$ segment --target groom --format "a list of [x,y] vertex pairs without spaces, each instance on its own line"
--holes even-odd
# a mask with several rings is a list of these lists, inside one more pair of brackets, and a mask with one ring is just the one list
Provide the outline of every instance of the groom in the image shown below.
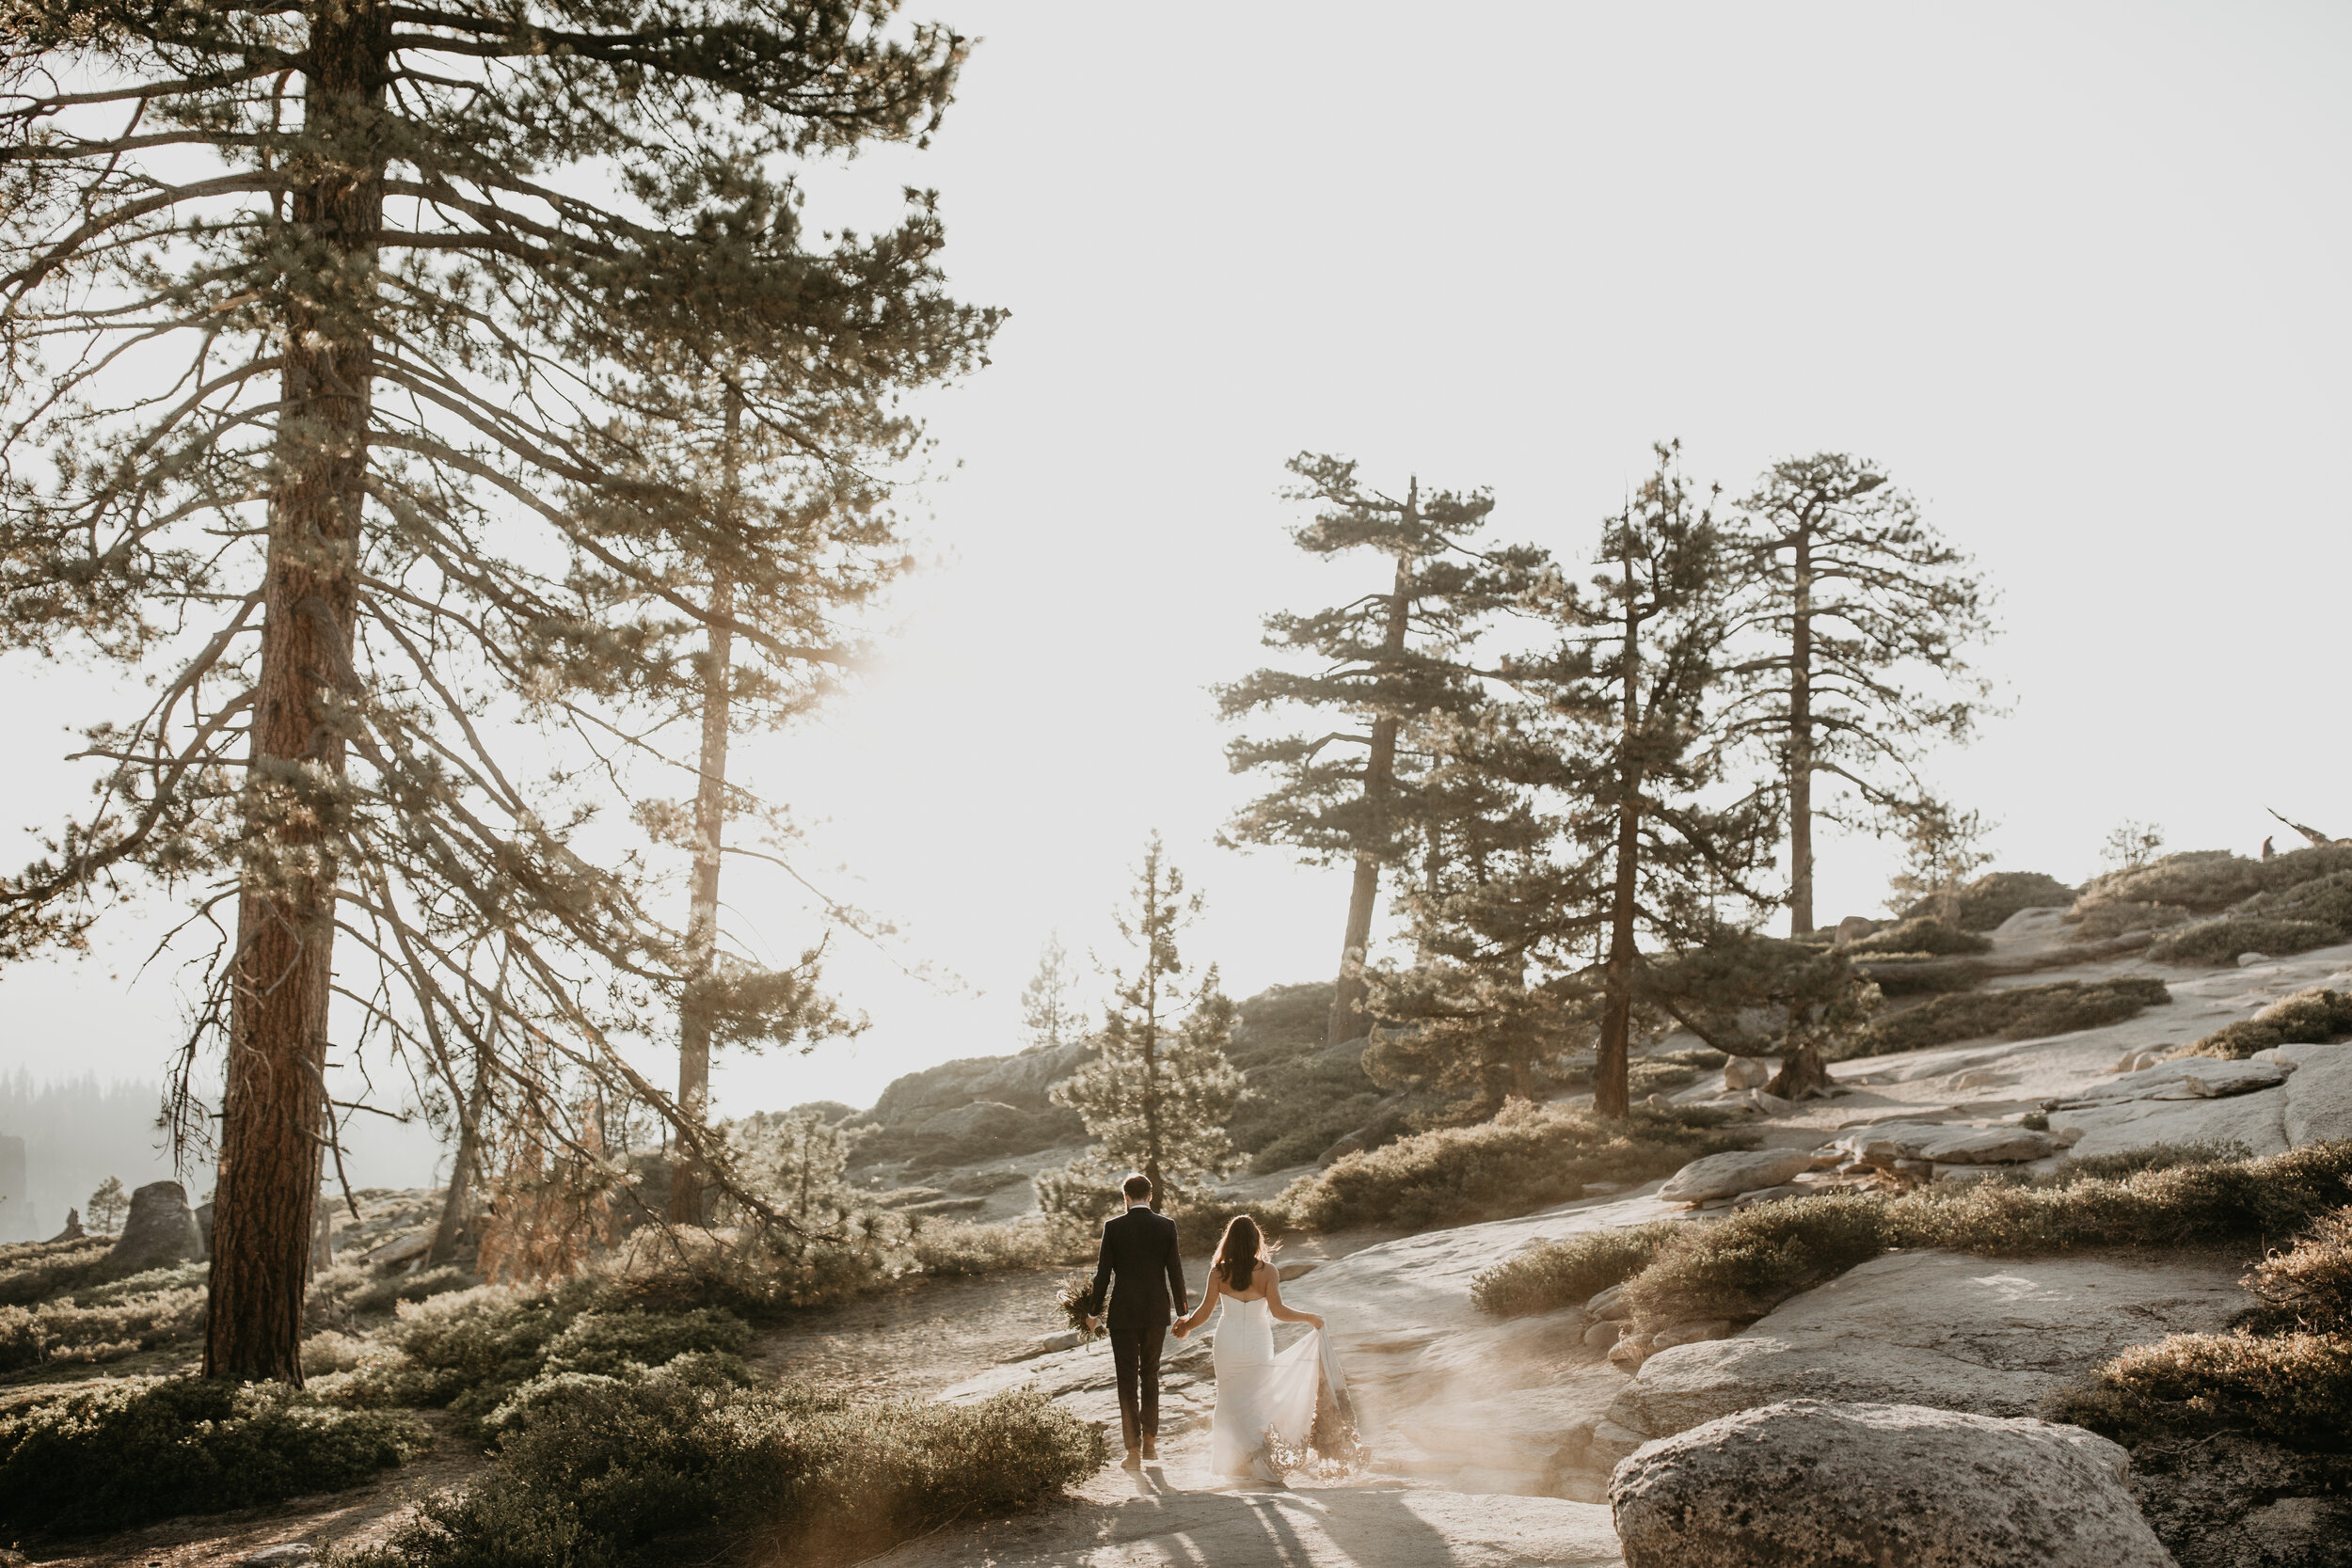
[[1126,1450],[1125,1468],[1138,1468],[1144,1460],[1156,1460],[1160,1360],[1167,1329],[1173,1317],[1186,1311],[1186,1293],[1174,1221],[1152,1211],[1152,1184],[1143,1174],[1130,1174],[1121,1185],[1128,1205],[1124,1214],[1104,1224],[1095,1281],[1087,1304],[1090,1319],[1097,1327],[1103,1323],[1104,1294],[1109,1291],[1108,1323]]

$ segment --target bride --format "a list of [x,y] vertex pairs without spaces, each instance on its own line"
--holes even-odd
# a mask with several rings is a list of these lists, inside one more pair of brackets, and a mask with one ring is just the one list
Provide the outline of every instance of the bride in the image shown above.
[[[1198,1328],[1220,1300],[1225,1303],[1213,1342],[1216,1398],[1211,1431],[1211,1468],[1216,1475],[1279,1482],[1280,1472],[1268,1457],[1270,1449],[1295,1452],[1304,1448],[1314,1421],[1318,1390],[1326,1358],[1322,1317],[1284,1307],[1267,1243],[1253,1219],[1242,1214],[1230,1221],[1210,1267],[1206,1288],[1196,1309],[1172,1326],[1179,1338]],[[1277,1356],[1273,1347],[1272,1323],[1277,1321],[1308,1324],[1315,1331]]]

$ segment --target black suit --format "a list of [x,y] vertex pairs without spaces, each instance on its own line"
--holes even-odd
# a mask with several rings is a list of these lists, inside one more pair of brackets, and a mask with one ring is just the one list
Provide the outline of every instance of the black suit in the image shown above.
[[1115,1366],[1125,1445],[1131,1450],[1156,1437],[1160,1359],[1169,1322],[1186,1310],[1187,1299],[1174,1221],[1137,1205],[1104,1226],[1089,1312],[1103,1316],[1104,1296],[1108,1292],[1107,1324]]

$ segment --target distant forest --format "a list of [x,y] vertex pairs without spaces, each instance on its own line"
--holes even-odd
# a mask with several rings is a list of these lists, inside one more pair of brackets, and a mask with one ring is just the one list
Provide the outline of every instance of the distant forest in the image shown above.
[[[162,1094],[157,1084],[126,1079],[103,1085],[93,1075],[38,1084],[29,1070],[22,1068],[0,1078],[0,1242],[44,1238],[61,1229],[68,1208],[79,1208],[108,1176],[119,1177],[127,1188],[174,1176],[169,1149],[155,1123]],[[199,1200],[210,1182],[207,1175],[199,1175],[191,1197]]]

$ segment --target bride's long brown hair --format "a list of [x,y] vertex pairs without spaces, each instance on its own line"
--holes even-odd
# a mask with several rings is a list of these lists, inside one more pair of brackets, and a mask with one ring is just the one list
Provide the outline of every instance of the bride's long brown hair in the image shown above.
[[1255,1221],[1246,1213],[1232,1218],[1223,1234],[1211,1266],[1225,1280],[1228,1290],[1237,1294],[1249,1289],[1257,1265],[1271,1265],[1273,1248],[1266,1241]]

